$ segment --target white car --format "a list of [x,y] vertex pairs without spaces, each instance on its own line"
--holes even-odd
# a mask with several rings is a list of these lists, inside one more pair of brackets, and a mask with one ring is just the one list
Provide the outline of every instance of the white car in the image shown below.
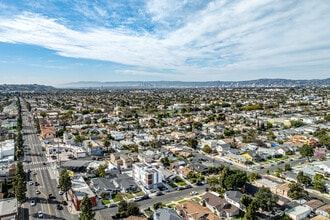
[[63,191],[59,191],[59,195],[63,195],[64,192]]
[[38,217],[39,218],[43,218],[43,214],[42,211],[38,211],[38,215],[37,213]]
[[35,183],[32,181],[27,182],[30,184],[28,185],[33,185]]
[[197,195],[199,193],[195,191],[192,191],[191,193],[190,191],[190,195]]
[[40,194],[40,191],[38,190],[36,190],[36,194]]
[[31,200],[30,203],[31,206],[35,206],[36,205],[35,200]]

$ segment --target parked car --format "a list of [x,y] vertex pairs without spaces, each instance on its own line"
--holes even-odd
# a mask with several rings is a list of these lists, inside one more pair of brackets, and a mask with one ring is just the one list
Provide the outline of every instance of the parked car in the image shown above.
[[190,192],[191,197],[193,195],[197,195],[199,193],[195,191],[191,191],[193,192]]
[[38,182],[35,182],[34,185],[37,186],[39,185]]
[[59,204],[57,204],[57,208],[58,210],[62,210],[64,208]]
[[42,211],[38,211],[37,215],[38,217],[39,218],[43,218],[43,214]]
[[117,204],[115,203],[110,203],[109,206],[109,208],[116,207],[117,207]]
[[35,200],[31,200],[30,203],[31,206],[35,206],[36,205]]
[[61,190],[59,191],[59,195],[63,195],[64,192]]
[[34,184],[33,181],[29,181],[28,183],[29,185],[33,185]]
[[165,194],[161,191],[157,191],[156,194],[156,196],[160,196]]
[[35,194],[40,194],[40,191],[38,190],[34,191],[37,193]]

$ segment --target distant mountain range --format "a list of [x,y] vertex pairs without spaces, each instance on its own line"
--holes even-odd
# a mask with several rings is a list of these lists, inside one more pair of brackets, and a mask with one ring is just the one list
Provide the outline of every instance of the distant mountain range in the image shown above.
[[5,93],[12,92],[10,93],[17,92],[34,92],[51,91],[56,89],[55,87],[42,85],[34,84],[3,84],[1,85],[0,86],[0,93]]
[[215,87],[228,88],[251,87],[330,87],[330,78],[325,79],[301,80],[277,79],[261,79],[245,81],[218,81],[196,82],[170,81],[132,81],[110,82],[89,81],[71,82],[73,83],[62,84],[55,87],[35,84],[6,84],[0,85],[0,93],[13,92],[34,92],[51,91],[59,89],[141,89],[164,88],[201,88],[206,87],[210,88]]
[[132,81],[110,82],[86,81],[74,82],[57,86],[60,88],[96,88],[100,89],[105,88],[147,88],[182,88],[215,87],[297,87],[301,86],[306,87],[326,87],[330,86],[330,78],[325,79],[301,80],[275,79],[261,79],[245,81],[217,81],[195,82],[171,81]]

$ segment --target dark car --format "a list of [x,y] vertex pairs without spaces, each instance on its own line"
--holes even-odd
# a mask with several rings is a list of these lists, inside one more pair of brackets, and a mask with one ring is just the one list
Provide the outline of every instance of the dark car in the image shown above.
[[160,196],[164,195],[164,193],[160,191],[157,191],[156,194],[156,196]]
[[34,185],[37,186],[39,185],[38,182],[35,182]]
[[62,203],[62,204],[66,206],[67,205],[69,204],[67,202],[63,200]]
[[58,210],[62,210],[64,208],[59,204],[58,203],[57,208]]

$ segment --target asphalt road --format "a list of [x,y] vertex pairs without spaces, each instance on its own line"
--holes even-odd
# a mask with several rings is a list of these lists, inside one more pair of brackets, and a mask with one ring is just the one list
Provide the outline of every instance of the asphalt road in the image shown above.
[[[27,110],[25,102],[21,100],[23,128],[22,130],[24,142],[24,158],[23,162],[25,171],[31,170],[29,179],[33,181],[33,185],[27,184],[27,193],[28,201],[23,204],[24,210],[24,215],[19,217],[24,220],[31,219],[38,219],[37,212],[41,210],[44,219],[77,219],[77,216],[70,214],[65,206],[61,205],[63,207],[62,211],[57,209],[57,205],[64,199],[59,195],[57,187],[57,175],[56,164],[52,162],[48,162],[45,154],[42,150],[41,142],[38,135],[37,135],[32,116]],[[31,200],[35,200],[36,204],[33,206],[30,204]],[[51,199],[47,198],[51,193],[54,197]],[[37,189],[40,193],[39,194],[35,193]],[[34,183],[37,182],[37,187]]]

